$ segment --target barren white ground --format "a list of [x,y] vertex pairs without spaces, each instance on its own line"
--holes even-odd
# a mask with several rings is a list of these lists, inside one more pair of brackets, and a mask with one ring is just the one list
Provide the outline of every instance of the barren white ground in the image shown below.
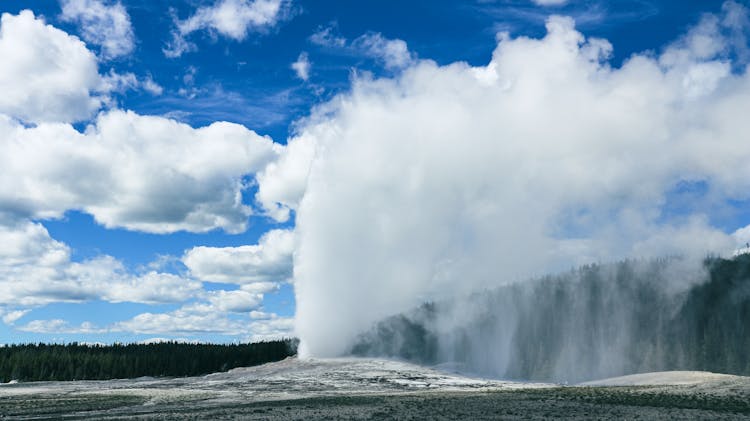
[[205,399],[256,401],[291,399],[320,396],[370,394],[395,394],[422,391],[486,391],[516,388],[535,388],[556,386],[552,384],[513,382],[472,378],[402,362],[378,359],[345,358],[333,359],[305,359],[289,358],[282,361],[254,367],[232,369],[227,372],[195,377],[163,379],[145,378],[121,380],[21,383],[0,385],[0,395],[102,393],[146,395],[156,403],[167,400],[201,397]]
[[[281,400],[321,396],[413,393],[422,391],[447,392],[490,391],[558,387],[554,384],[514,382],[468,377],[402,362],[378,359],[343,358],[337,359],[305,359],[289,358],[283,361],[254,367],[233,369],[227,372],[195,377],[163,379],[145,378],[122,380],[20,383],[0,385],[0,396],[21,395],[57,394],[71,395],[96,393],[109,394],[132,394],[146,397],[153,404],[199,399],[220,402],[243,402]],[[717,395],[750,395],[750,377],[746,377],[690,371],[638,374],[583,383],[579,386],[644,386],[673,393],[707,393]]]

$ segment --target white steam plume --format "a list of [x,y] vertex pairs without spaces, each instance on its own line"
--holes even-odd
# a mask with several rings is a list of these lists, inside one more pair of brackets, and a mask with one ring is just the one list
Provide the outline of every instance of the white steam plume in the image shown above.
[[[475,68],[461,62],[442,67],[426,59],[415,64],[394,79],[357,79],[351,91],[320,108],[301,128],[299,138],[315,146],[304,195],[297,210],[298,247],[295,255],[296,325],[304,355],[332,356],[347,352],[355,336],[380,319],[424,302],[595,261],[666,254],[699,254],[731,251],[735,240],[712,224],[712,212],[731,210],[730,200],[746,200],[750,191],[750,118],[750,76],[745,70],[731,72],[733,52],[721,19],[710,22],[665,48],[660,55],[637,54],[615,69],[606,62],[612,47],[606,40],[583,38],[569,18],[550,17],[545,38],[539,39],[501,37],[489,65]],[[715,206],[675,206],[689,186],[700,186],[700,194]],[[260,185],[288,178],[300,182],[277,168]],[[296,208],[295,199],[279,193],[281,207]]]

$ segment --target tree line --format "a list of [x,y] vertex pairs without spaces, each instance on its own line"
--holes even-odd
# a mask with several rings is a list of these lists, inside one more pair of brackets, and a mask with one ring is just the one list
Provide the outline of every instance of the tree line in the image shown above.
[[0,347],[0,381],[7,382],[12,380],[31,381],[100,380],[122,378],[134,378],[146,376],[159,377],[172,377],[193,376],[228,370],[237,367],[252,366],[282,360],[290,356],[296,355],[297,339],[288,339],[244,344],[211,344],[164,342],[148,344],[128,344],[96,345],[74,343],[66,344],[17,344]]

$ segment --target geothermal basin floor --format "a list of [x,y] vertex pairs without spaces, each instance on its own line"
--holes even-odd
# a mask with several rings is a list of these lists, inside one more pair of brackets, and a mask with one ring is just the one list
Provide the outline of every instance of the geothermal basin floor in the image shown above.
[[648,373],[603,380],[572,386],[550,384],[510,382],[467,377],[401,362],[373,359],[289,359],[280,362],[197,377],[163,379],[145,378],[126,380],[24,383],[0,385],[0,419],[197,419],[261,419],[274,420],[357,419],[645,419],[750,419],[750,378],[701,372],[678,372]]

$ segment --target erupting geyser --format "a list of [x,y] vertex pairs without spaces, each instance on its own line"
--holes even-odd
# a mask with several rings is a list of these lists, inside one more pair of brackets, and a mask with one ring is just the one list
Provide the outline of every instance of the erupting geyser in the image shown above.
[[[451,342],[415,359],[425,361],[458,359],[479,373],[518,377],[570,379],[659,367],[658,360],[669,353],[670,339],[650,343],[681,306],[667,273],[672,263],[656,263],[659,285],[640,275],[631,282],[619,282],[621,271],[649,271],[652,265],[598,266],[577,272],[581,278],[561,286],[543,281],[523,286],[519,282],[591,263],[676,255],[693,264],[686,283],[674,288],[683,294],[704,280],[700,262],[708,255],[730,253],[750,229],[729,233],[711,220],[714,212],[737,212],[750,191],[750,118],[750,74],[744,70],[747,45],[735,41],[745,29],[746,8],[728,1],[721,16],[706,15],[692,30],[659,51],[633,55],[621,64],[608,61],[613,47],[607,40],[583,37],[570,18],[549,17],[546,37],[535,39],[501,34],[489,64],[475,68],[463,62],[442,66],[428,60],[417,61],[394,79],[357,78],[351,91],[318,108],[300,127],[279,165],[259,177],[261,196],[280,207],[276,210],[297,209],[294,281],[297,300],[296,327],[303,355],[332,356],[347,354],[377,322],[429,302],[418,314],[425,319],[424,341]],[[430,323],[455,313],[474,321],[453,331],[432,330]],[[297,180],[296,193],[273,191],[274,179]],[[643,345],[655,353],[636,364],[627,357]],[[557,359],[542,363],[553,340],[565,351]],[[455,298],[488,289],[494,292],[466,302]],[[599,316],[611,313],[621,325],[598,324]],[[368,342],[367,352],[391,346]],[[534,361],[527,366],[516,358],[521,352]],[[497,339],[496,343],[475,342],[474,338]],[[537,305],[547,310],[538,314],[532,311]],[[577,376],[587,363],[591,369]]]

